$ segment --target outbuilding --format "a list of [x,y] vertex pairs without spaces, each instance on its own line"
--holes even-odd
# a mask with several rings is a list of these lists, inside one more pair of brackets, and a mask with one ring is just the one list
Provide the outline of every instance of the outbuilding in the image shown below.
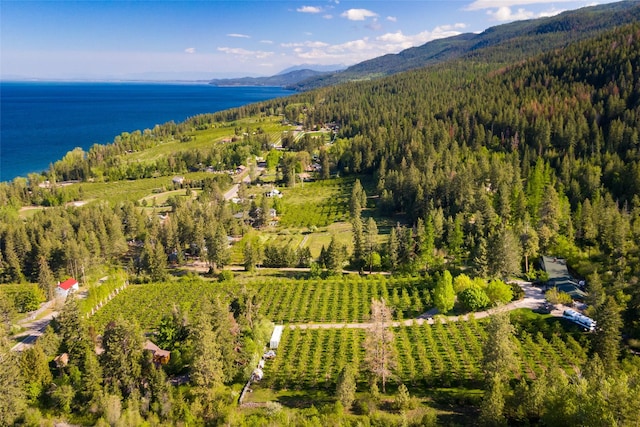
[[272,334],[269,345],[270,349],[277,349],[279,345],[284,328],[284,326],[282,325],[276,325]]
[[63,282],[58,282],[55,292],[57,296],[61,297],[66,298],[70,292],[74,292],[79,289],[79,285],[77,281],[73,278],[69,278]]
[[147,340],[144,345],[144,350],[151,352],[153,361],[155,363],[158,365],[165,365],[169,362],[170,358],[170,351],[164,350],[160,348],[155,344],[149,340]]

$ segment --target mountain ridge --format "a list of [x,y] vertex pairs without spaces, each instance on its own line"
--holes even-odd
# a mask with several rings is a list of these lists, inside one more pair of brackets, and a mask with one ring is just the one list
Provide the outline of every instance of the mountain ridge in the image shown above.
[[450,60],[466,58],[501,64],[522,60],[528,57],[566,46],[570,43],[588,38],[616,26],[640,20],[640,1],[623,1],[621,2],[583,8],[565,12],[555,16],[514,22],[491,27],[480,33],[466,33],[446,38],[434,40],[419,46],[410,48],[395,54],[389,54],[358,63],[336,73],[328,73],[309,78],[286,88],[301,91],[357,80],[367,80],[440,63]]

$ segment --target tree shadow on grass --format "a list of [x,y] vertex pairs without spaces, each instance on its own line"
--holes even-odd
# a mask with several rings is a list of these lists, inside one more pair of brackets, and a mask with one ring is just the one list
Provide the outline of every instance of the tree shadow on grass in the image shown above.
[[309,408],[313,406],[318,407],[333,403],[335,399],[327,394],[326,391],[318,390],[307,390],[303,391],[293,391],[289,393],[278,396],[277,401],[284,406],[289,408],[300,409]]

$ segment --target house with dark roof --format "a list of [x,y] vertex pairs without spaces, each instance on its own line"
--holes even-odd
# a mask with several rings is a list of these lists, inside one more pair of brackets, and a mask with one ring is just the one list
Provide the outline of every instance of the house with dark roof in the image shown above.
[[59,282],[55,290],[56,296],[66,298],[70,292],[74,292],[79,289],[79,285],[77,281],[73,278],[69,278],[63,282]]
[[569,273],[566,260],[556,257],[542,256],[542,264],[543,268],[548,275],[548,279],[546,283],[547,288],[555,287],[559,291],[569,294],[573,300],[584,300],[587,294],[581,288],[580,282]]

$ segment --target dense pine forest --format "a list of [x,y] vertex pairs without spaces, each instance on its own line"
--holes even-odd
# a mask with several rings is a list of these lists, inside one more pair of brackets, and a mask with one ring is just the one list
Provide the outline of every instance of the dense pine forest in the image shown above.
[[[111,144],[73,150],[43,173],[0,184],[0,345],[1,425],[52,425],[55,419],[78,425],[604,425],[638,425],[640,391],[640,26],[637,22],[510,65],[461,59],[376,80],[338,85],[119,136]],[[523,292],[513,279],[544,283],[541,255],[565,259],[575,276],[587,282],[586,311],[599,325],[593,333],[528,310],[460,322],[404,323],[435,307],[442,314],[464,314],[506,304]],[[17,318],[55,296],[57,282],[73,276],[89,290],[85,299],[70,298],[36,344],[21,353],[10,352]],[[354,323],[371,322],[369,329],[287,329],[275,360],[267,362],[263,383],[255,386],[250,405],[238,405],[240,390],[257,364],[275,322],[295,326],[310,323]],[[238,204],[225,195],[235,179],[227,170],[257,171],[259,162],[274,178],[251,186],[238,181]],[[168,364],[157,363],[142,347],[147,338],[172,353]],[[267,197],[265,192],[278,184],[285,197]],[[106,298],[112,299],[94,313],[92,305]],[[299,177],[306,170],[315,175],[312,183]],[[277,226],[267,213],[272,209],[281,217]],[[67,353],[68,364],[52,361]],[[90,285],[103,276],[110,278],[99,286]]]

